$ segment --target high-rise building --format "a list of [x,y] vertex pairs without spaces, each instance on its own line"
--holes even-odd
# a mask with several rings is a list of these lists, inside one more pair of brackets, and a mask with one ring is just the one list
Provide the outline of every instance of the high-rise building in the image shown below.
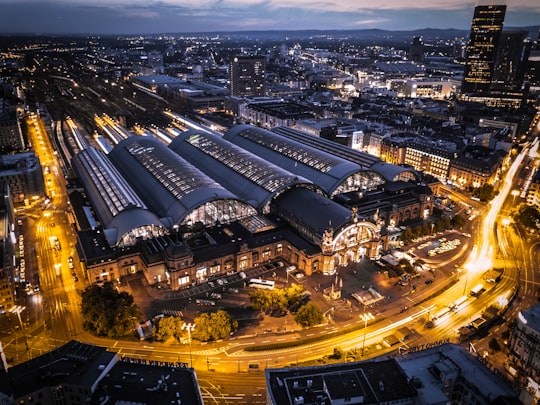
[[409,59],[414,62],[421,62],[423,61],[424,53],[424,46],[422,37],[418,36],[415,36],[412,42],[409,47]]
[[264,56],[235,56],[231,62],[230,71],[231,95],[241,97],[264,96],[266,89],[266,60]]
[[526,80],[528,83],[530,93],[540,93],[540,31],[539,29],[538,38],[532,45],[532,48],[529,55],[528,60],[527,67]]
[[462,85],[462,94],[470,94],[485,95],[489,94],[493,77],[493,73],[505,16],[506,9],[506,5],[480,5],[475,8],[472,22],[469,40],[466,51],[466,60],[463,80]]
[[523,85],[529,55],[531,46],[531,42],[527,39],[528,35],[528,31],[504,31],[500,38],[492,81],[492,91],[505,92],[511,92],[520,91]]

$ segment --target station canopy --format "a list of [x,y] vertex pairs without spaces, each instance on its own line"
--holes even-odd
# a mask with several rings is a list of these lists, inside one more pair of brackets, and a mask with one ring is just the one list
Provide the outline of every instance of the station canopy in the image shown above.
[[96,215],[106,232],[107,238],[110,244],[121,246],[132,245],[137,237],[153,237],[164,233],[164,225],[158,216],[151,212],[142,200],[114,166],[107,156],[101,151],[92,147],[87,147],[72,158],[72,165],[83,185],[95,211]]
[[373,188],[374,183],[378,185],[384,182],[379,175],[369,173],[360,165],[316,147],[265,129],[248,125],[239,125],[229,130],[224,136],[224,138],[248,151],[297,175],[308,179],[321,188],[328,196],[365,189],[369,186]]
[[200,222],[205,226],[211,226],[217,223],[227,223],[257,214],[256,210],[237,196],[156,139],[148,137],[135,136],[124,140],[115,146],[110,154],[111,160],[149,208],[171,227],[177,225],[190,226]]
[[179,135],[169,144],[169,148],[184,159],[195,165],[203,172],[253,206],[257,208],[260,213],[267,213],[271,201],[283,192],[292,188],[302,187],[320,191],[318,187],[311,181],[301,176],[292,173],[275,164],[270,160],[266,160],[226,140],[221,136],[195,130],[190,130]]
[[387,181],[396,181],[401,180],[406,181],[410,180],[415,181],[419,181],[419,174],[413,169],[384,162],[378,157],[362,151],[322,138],[288,127],[277,127],[272,129],[273,132],[294,140],[303,144],[308,145],[360,165],[365,170],[365,182],[362,188],[369,190]]

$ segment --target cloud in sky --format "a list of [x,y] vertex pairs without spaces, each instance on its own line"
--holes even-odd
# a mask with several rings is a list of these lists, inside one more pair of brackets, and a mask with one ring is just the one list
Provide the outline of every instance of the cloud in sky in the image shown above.
[[[382,0],[378,2],[363,0],[232,0],[163,0],[159,1],[137,0],[0,0],[0,33],[88,33],[111,34],[182,32],[199,32],[249,30],[345,29],[376,28],[395,30],[409,30],[428,27],[469,29],[476,1],[446,0]],[[537,25],[540,21],[540,2],[536,0],[506,0],[507,8],[506,25],[517,26]]]

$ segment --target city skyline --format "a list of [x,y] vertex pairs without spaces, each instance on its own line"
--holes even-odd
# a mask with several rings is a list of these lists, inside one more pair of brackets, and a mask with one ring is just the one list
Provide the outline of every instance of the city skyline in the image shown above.
[[[59,0],[43,2],[29,1],[0,0],[0,34],[40,33],[45,34],[143,34],[270,30],[303,30],[310,29],[329,30],[362,29],[413,30],[425,28],[452,29],[469,29],[474,9],[478,2],[460,2],[456,0],[418,1],[408,1],[390,0],[374,7],[372,2],[343,0],[332,2],[326,1],[314,3],[309,0],[295,1],[293,6],[288,2],[280,0],[257,2],[251,0],[223,1],[203,1],[196,4],[183,0],[168,0],[157,2],[147,2],[139,0],[126,0],[111,2],[80,0],[69,2]],[[540,4],[534,0],[508,0],[503,2],[490,2],[507,4],[506,27],[538,26],[540,20]]]

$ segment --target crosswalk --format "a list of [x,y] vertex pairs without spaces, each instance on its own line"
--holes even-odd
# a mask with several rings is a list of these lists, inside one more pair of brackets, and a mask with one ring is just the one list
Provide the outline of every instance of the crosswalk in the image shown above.
[[161,312],[165,315],[173,316],[183,318],[184,316],[182,312],[183,311],[175,310],[165,309]]

